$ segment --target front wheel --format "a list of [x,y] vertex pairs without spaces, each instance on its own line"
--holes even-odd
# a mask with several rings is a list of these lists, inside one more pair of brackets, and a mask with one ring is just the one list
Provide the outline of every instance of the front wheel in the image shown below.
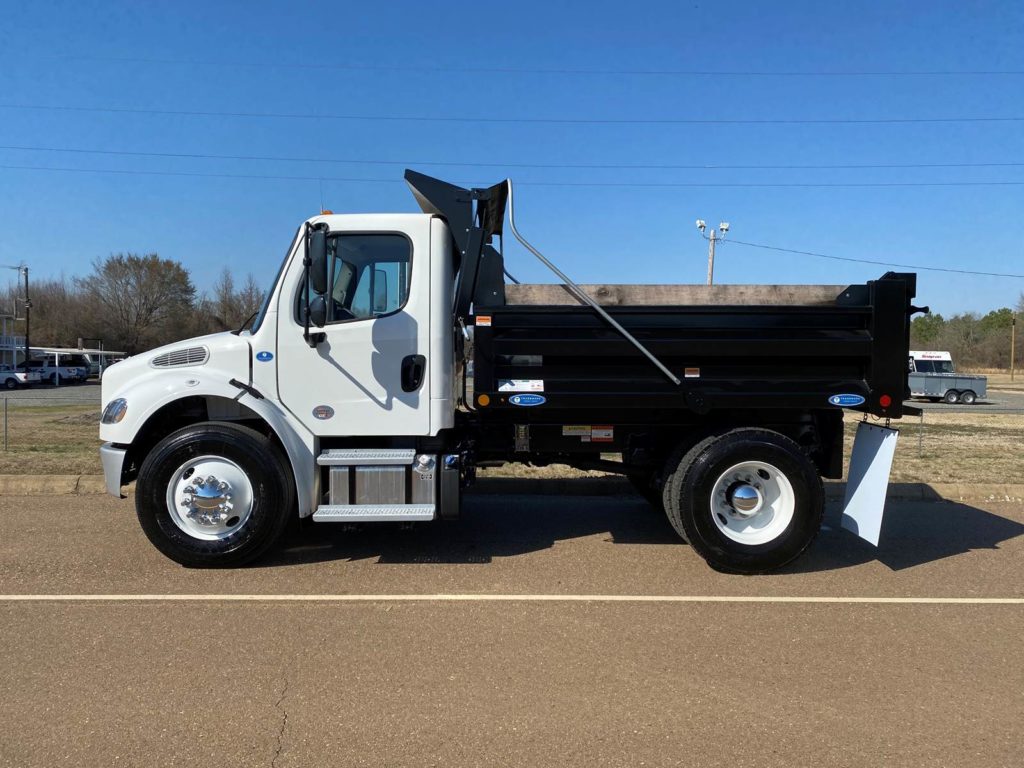
[[143,531],[156,548],[172,560],[189,567],[235,567],[260,557],[279,540],[294,509],[293,483],[277,448],[267,437],[251,429],[234,424],[211,422],[189,426],[171,434],[154,447],[140,467],[136,492],[136,510]]
[[14,378],[7,378],[4,383],[5,388],[8,390],[14,390],[18,388],[19,382]]
[[687,464],[673,474],[665,495],[670,495],[669,518],[674,527],[712,567],[727,572],[753,574],[774,570],[792,561],[808,548],[821,527],[824,509],[824,490],[815,465],[794,441],[776,432],[752,428],[739,429],[701,443],[682,460]]

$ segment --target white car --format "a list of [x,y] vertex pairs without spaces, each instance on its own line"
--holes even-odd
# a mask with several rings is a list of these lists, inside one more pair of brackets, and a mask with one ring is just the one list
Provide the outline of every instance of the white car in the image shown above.
[[6,389],[11,390],[28,386],[31,384],[41,383],[41,376],[38,371],[30,370],[28,372],[13,370],[8,366],[4,366],[0,371],[0,381]]

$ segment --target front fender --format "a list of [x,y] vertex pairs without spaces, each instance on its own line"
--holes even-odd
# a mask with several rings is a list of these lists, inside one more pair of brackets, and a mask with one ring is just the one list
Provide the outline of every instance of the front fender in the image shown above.
[[238,402],[264,421],[278,438],[286,453],[295,481],[299,513],[303,518],[316,510],[313,502],[316,479],[314,444],[314,437],[300,424],[294,421],[276,401],[266,398],[260,399],[229,384],[215,379],[200,379],[196,371],[151,373],[118,390],[115,397],[127,400],[127,411],[122,421],[116,424],[101,424],[100,437],[107,442],[127,446],[132,444],[154,416],[177,401],[183,401],[187,398],[214,398]]

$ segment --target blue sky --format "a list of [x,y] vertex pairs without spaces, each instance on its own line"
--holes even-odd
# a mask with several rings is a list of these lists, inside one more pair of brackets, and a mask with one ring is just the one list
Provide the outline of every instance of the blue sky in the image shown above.
[[[1024,186],[771,187],[755,186],[534,186],[530,183],[675,184],[715,185],[1024,182],[1024,167],[788,169],[617,169],[416,166],[417,162],[571,165],[839,165],[1024,163],[1024,122],[781,124],[474,123],[166,115],[0,108],[0,145],[7,147],[391,161],[398,164],[261,161],[131,156],[0,148],[0,166],[304,177],[292,180],[44,171],[0,167],[0,264],[27,262],[35,275],[84,274],[95,258],[122,251],[157,252],[185,263],[200,291],[215,281],[223,265],[268,283],[297,224],[324,205],[336,212],[417,210],[401,179],[402,163],[454,181],[490,184],[510,174],[517,182],[517,215],[522,232],[580,282],[703,282],[707,249],[693,220],[731,221],[731,238],[846,257],[995,272],[1024,273]],[[206,112],[617,120],[772,120],[1024,117],[1024,75],[828,76],[821,72],[1024,70],[1024,4],[1015,2],[539,3],[329,2],[26,3],[1,0],[0,104]],[[717,251],[716,283],[850,283],[875,278],[887,268],[726,245]],[[919,298],[944,314],[1016,304],[1024,279],[921,272]],[[509,269],[522,281],[553,281],[527,253],[508,247]],[[585,74],[535,70],[804,72],[812,75]]]

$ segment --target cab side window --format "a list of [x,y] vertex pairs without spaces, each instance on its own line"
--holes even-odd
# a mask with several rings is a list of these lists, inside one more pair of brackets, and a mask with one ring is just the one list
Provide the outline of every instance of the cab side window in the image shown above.
[[328,246],[331,281],[328,293],[328,322],[340,322],[372,318],[397,312],[406,303],[410,283],[411,263],[411,244],[404,236],[393,234],[351,234],[329,238]]

